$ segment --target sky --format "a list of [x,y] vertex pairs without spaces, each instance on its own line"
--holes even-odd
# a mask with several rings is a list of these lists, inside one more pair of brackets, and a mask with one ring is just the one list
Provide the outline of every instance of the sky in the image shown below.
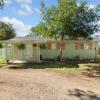
[[[42,22],[42,19],[40,15],[40,4],[41,0],[6,0],[6,4],[3,9],[0,10],[0,19],[1,21],[9,23],[13,25],[15,30],[17,34],[17,36],[24,36],[30,33],[30,31],[31,27],[36,26],[41,20]],[[51,7],[49,6],[55,5],[57,4],[57,0],[44,0],[45,3],[47,7]],[[87,0],[91,6],[92,5],[100,4],[100,0]]]

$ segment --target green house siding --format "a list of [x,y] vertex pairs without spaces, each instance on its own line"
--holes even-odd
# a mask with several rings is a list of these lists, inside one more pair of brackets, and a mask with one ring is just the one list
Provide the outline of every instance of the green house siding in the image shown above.
[[5,48],[0,48],[0,58],[4,58],[5,56]]
[[[66,43],[65,45],[65,49],[63,51],[63,57],[67,57],[68,58],[73,59],[77,56],[81,57],[79,58],[82,59],[94,59],[95,57],[95,44],[93,44],[93,46],[92,50],[87,50],[86,48],[82,49],[80,49],[76,50],[75,47],[75,42],[70,42],[72,43]],[[41,49],[41,54],[43,59],[47,58],[52,59],[57,57],[58,55],[59,57],[60,51],[61,50],[57,49],[53,50]],[[84,44],[85,46],[85,43]]]
[[43,59],[48,58],[50,59],[55,58],[58,56],[59,56],[59,50],[49,50],[41,49],[40,52],[41,50],[41,55]]
[[13,58],[13,51],[11,47],[8,47],[7,50],[7,60],[12,60]]
[[[6,58],[6,56],[7,56],[7,58],[8,60],[11,60],[13,55],[12,55],[12,48],[9,47],[7,47],[7,51],[6,51],[6,48],[2,48],[2,49],[0,49],[0,58]],[[6,55],[7,54],[7,55]]]

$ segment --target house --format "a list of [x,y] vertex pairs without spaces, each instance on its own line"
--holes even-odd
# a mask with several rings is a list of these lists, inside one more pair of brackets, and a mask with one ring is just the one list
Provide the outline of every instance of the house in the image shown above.
[[[39,45],[42,43],[40,42],[45,43],[46,41],[42,39],[44,38],[30,37],[16,37],[18,38],[14,38],[7,41],[8,44],[10,44],[10,46],[7,46],[7,54],[6,55],[8,60],[11,60],[16,61],[14,60],[29,61],[40,62],[40,50]],[[25,46],[24,49],[19,48],[20,45],[24,45]]]
[[[59,41],[52,39],[46,39],[39,37],[18,37],[5,41],[1,41],[1,43],[3,43],[7,44],[5,51],[6,51],[5,53],[8,60],[23,60],[27,61],[40,62],[41,58],[44,59],[50,59],[57,58],[59,56],[60,52],[60,41]],[[98,58],[99,60],[100,56],[100,39],[84,40],[80,39],[78,40],[68,40],[64,41],[63,48],[63,57],[71,59],[73,59],[78,56],[81,59],[93,59]],[[20,49],[19,46],[21,44],[22,44],[26,47],[24,49]]]

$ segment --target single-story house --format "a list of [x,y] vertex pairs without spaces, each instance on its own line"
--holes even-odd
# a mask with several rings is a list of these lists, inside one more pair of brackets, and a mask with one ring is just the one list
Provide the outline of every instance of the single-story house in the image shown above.
[[[41,58],[44,59],[52,59],[58,57],[60,54],[60,41],[58,40],[59,41],[52,39],[45,39],[40,37],[36,38],[38,37],[18,37],[5,41],[0,41],[1,43],[6,44],[7,44],[5,51],[5,54],[7,58],[7,60],[23,60],[27,61],[40,62]],[[63,49],[63,57],[71,59],[73,59],[78,56],[81,59],[93,59],[98,58],[99,60],[100,56],[100,39],[96,39],[88,40],[78,39],[80,40],[64,40]],[[23,49],[19,48],[19,45],[22,44],[24,45],[24,48]]]

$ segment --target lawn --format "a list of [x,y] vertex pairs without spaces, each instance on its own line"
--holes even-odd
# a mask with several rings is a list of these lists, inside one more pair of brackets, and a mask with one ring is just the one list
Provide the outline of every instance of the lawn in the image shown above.
[[65,64],[57,63],[53,63],[46,66],[49,66],[45,69],[58,72],[67,73],[71,73],[83,71],[87,69],[88,67],[87,66],[83,66],[79,64]]
[[4,66],[5,64],[6,66],[6,62],[5,58],[0,58],[0,68]]
[[65,71],[63,70],[67,71],[66,70],[72,71],[79,70],[79,71],[84,70],[88,68],[89,68],[88,64],[66,64],[58,62],[48,62],[44,63],[31,63],[19,64],[15,64],[9,68],[22,69],[26,69],[30,68],[35,69],[43,69],[56,70],[60,70]]
[[[42,69],[50,71],[53,71],[61,73],[76,73],[80,72],[81,73],[85,73],[87,75],[94,76],[94,74],[98,74],[100,77],[100,64],[98,63],[94,63],[80,64],[76,63],[72,64],[74,63],[68,64],[57,62],[46,62],[44,63],[32,63],[18,64],[11,65],[7,66],[8,68],[13,69],[30,69],[28,68],[35,69]],[[6,61],[5,61],[4,57],[3,59],[0,59],[0,67],[6,66],[5,65]]]
[[9,68],[14,69],[30,69],[28,68],[35,69],[42,69],[46,70],[59,72],[64,73],[71,73],[84,72],[93,73],[91,72],[95,73],[93,72],[98,73],[100,74],[100,64],[91,63],[85,64],[68,64],[56,62],[47,62],[45,63],[34,63],[20,64],[14,65],[9,67]]

